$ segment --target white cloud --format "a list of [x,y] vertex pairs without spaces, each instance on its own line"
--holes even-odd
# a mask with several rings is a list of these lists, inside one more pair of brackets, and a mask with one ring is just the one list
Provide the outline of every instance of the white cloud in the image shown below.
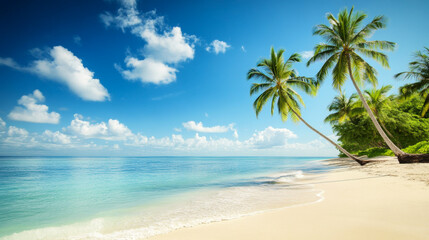
[[28,131],[22,128],[18,128],[14,126],[10,126],[8,130],[8,136],[11,137],[27,137],[29,133],[28,132]]
[[226,43],[226,42],[218,40],[215,40],[210,43],[210,44],[206,49],[206,51],[210,52],[214,52],[215,54],[224,53],[225,53],[228,48],[231,47],[231,46]]
[[233,135],[237,140],[239,136],[237,130],[234,129],[233,131]]
[[[33,154],[32,149],[36,151],[45,150],[47,154],[63,154],[63,152],[55,152],[55,150],[71,148],[77,147],[77,145],[72,145],[72,137],[59,132],[60,131],[53,132],[49,130],[45,130],[42,134],[36,133],[29,133],[26,129],[20,128],[13,126],[9,126],[7,133],[7,135],[3,136],[0,135],[0,151],[3,153],[8,152],[13,155],[18,154],[22,154],[26,153]],[[78,146],[82,149],[83,145]]]
[[140,80],[145,83],[162,84],[167,84],[175,81],[177,69],[171,65],[188,60],[193,59],[195,50],[194,45],[197,40],[196,36],[183,34],[180,27],[176,27],[170,28],[164,24],[164,18],[156,15],[155,10],[142,14],[137,10],[135,1],[121,1],[122,7],[118,9],[117,14],[114,15],[108,12],[100,15],[102,21],[107,27],[112,25],[122,29],[124,32],[127,28],[134,34],[142,39],[146,42],[142,52],[145,58],[142,60],[128,56],[125,60],[128,69],[124,70],[116,65],[116,67],[123,75],[126,79],[135,80]]
[[82,65],[82,60],[75,56],[73,53],[61,46],[55,46],[50,51],[51,60],[47,59],[39,60],[35,61],[31,70],[41,76],[64,84],[68,86],[70,90],[83,99],[90,101],[104,101],[111,98],[110,97],[107,91],[101,84],[99,79],[93,79],[94,73]]
[[[24,129],[13,126],[8,127],[5,134],[0,134],[0,153],[28,153],[32,155],[32,151],[42,151],[48,155],[53,154],[66,153],[73,155],[85,153],[96,154],[105,154],[107,150],[114,154],[129,155],[143,154],[152,155],[163,155],[167,153],[173,155],[255,155],[268,156],[272,155],[299,156],[335,156],[338,152],[332,145],[320,137],[308,142],[292,142],[297,136],[291,131],[285,128],[278,128],[268,127],[262,131],[257,131],[248,139],[241,141],[237,139],[221,138],[215,138],[199,135],[202,133],[196,133],[193,137],[185,138],[179,134],[158,138],[153,136],[149,137],[141,134],[134,134],[124,125],[117,120],[110,120],[106,123],[92,123],[83,120],[82,116],[76,115],[69,127],[64,129],[63,132],[46,130],[42,133],[30,133]],[[107,144],[104,140],[118,140],[113,145]]]
[[143,54],[144,52],[145,57],[150,58],[167,63],[176,63],[190,59],[193,59],[194,55],[194,50],[193,39],[182,34],[181,27],[173,27],[170,32],[167,30],[162,33],[164,34],[159,34],[156,29],[156,25],[164,25],[162,19],[164,19],[159,17],[153,20],[148,20],[143,27],[134,29],[139,35],[143,39],[148,43],[144,47]]
[[93,123],[93,124],[88,121],[83,120],[82,116],[78,114],[74,114],[74,119],[67,128],[68,131],[78,136],[86,138],[97,138],[107,140],[124,140],[128,137],[133,135],[131,131],[128,127],[121,123],[117,120],[111,119],[108,120],[107,124],[104,122],[97,123]]
[[252,137],[247,140],[246,139],[246,143],[251,145],[255,147],[256,148],[268,148],[280,146],[284,146],[288,143],[287,139],[297,138],[297,135],[295,134],[291,131],[285,128],[274,128],[270,126],[264,130],[255,132]]
[[313,58],[314,52],[315,51],[304,51],[300,53],[303,58],[306,59],[310,59],[312,56]]
[[24,107],[17,106],[9,113],[8,117],[13,120],[37,123],[43,123],[58,124],[60,119],[60,114],[55,112],[48,112],[48,105],[38,104],[39,102],[43,102],[45,98],[41,92],[37,89],[31,94],[22,96],[17,102]]
[[234,127],[234,124],[230,124],[227,126],[218,126],[208,127],[204,127],[202,122],[195,123],[197,122],[193,121],[189,121],[184,123],[183,124],[184,128],[185,128],[188,130],[199,132],[208,133],[222,133],[226,132],[230,130],[236,130],[232,127]]
[[2,118],[0,118],[0,130],[4,129],[6,126],[6,124]]
[[70,144],[71,142],[71,137],[58,131],[54,132],[53,132],[49,130],[45,130],[42,135],[42,138],[46,141],[44,142],[48,142],[60,144]]
[[35,61],[28,67],[22,67],[17,64],[11,58],[0,58],[0,65],[5,65],[14,68],[18,70],[31,72],[48,79],[64,84],[74,93],[84,100],[93,101],[104,101],[110,99],[109,93],[100,82],[100,80],[94,78],[94,73],[92,72],[82,64],[82,60],[75,56],[72,52],[61,46],[56,46],[49,50],[50,58],[40,59]]
[[242,143],[237,140],[232,140],[225,138],[214,139],[201,136],[197,132],[194,137],[189,138],[185,139],[182,135],[176,135],[174,134],[170,137],[157,138],[153,137],[147,137],[139,134],[135,136],[134,141],[128,144],[129,145],[147,147],[153,149],[158,149],[161,151],[165,151],[166,148],[171,151],[186,152],[192,151],[193,152],[198,151],[202,153],[215,152],[219,150],[238,150]]
[[122,73],[125,78],[129,80],[139,80],[144,83],[167,84],[173,82],[176,78],[176,74],[177,70],[159,61],[153,60],[155,59],[148,58],[141,60],[131,57],[127,57],[125,60],[126,65],[130,70],[122,70],[118,67]]
[[244,46],[242,44],[241,49],[243,52],[247,52]]
[[140,19],[138,10],[136,8],[136,1],[129,1],[123,0],[125,1],[118,1],[121,3],[122,7],[118,9],[116,17],[109,12],[107,12],[99,15],[102,21],[105,25],[107,27],[114,25],[120,28],[124,31],[126,27],[131,27],[142,23],[142,20]]
[[18,64],[11,58],[4,58],[0,57],[0,65],[6,66],[12,68],[16,69],[17,70],[22,70],[22,67]]

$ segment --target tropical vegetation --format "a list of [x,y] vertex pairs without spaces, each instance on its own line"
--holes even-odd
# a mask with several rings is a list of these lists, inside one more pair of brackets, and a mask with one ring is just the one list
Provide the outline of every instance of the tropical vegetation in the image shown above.
[[340,90],[349,75],[361,101],[376,129],[391,150],[399,157],[406,154],[392,142],[383,130],[367,102],[359,87],[365,81],[375,85],[377,84],[376,71],[371,65],[362,58],[362,56],[372,59],[379,63],[384,67],[389,67],[387,56],[383,53],[376,50],[393,50],[395,46],[394,42],[376,40],[370,41],[367,40],[376,30],[384,28],[386,20],[384,16],[375,17],[370,23],[361,28],[362,22],[366,19],[367,15],[361,12],[353,13],[353,7],[350,11],[344,10],[339,13],[337,18],[331,14],[326,15],[330,25],[320,24],[315,27],[313,34],[321,36],[326,42],[315,45],[315,52],[313,57],[308,61],[307,66],[317,61],[324,61],[324,64],[317,74],[318,81],[323,81],[327,76],[331,68],[332,70],[333,87]]
[[273,115],[276,106],[283,121],[287,121],[288,117],[295,121],[301,121],[307,126],[335,146],[342,152],[362,165],[368,162],[359,159],[350,154],[343,148],[308,124],[302,117],[300,109],[304,103],[301,96],[295,89],[298,89],[310,95],[316,95],[318,89],[319,83],[312,78],[298,76],[296,71],[293,67],[293,63],[301,62],[301,56],[296,53],[292,54],[285,62],[283,55],[285,50],[281,49],[276,53],[273,47],[271,50],[271,54],[270,58],[260,60],[256,67],[248,70],[247,79],[254,79],[259,81],[257,83],[253,83],[250,89],[250,96],[262,92],[255,100],[253,105],[257,117],[268,100],[271,104],[271,114]]
[[[386,27],[386,19],[383,15],[375,17],[367,24],[363,26],[364,21],[368,16],[360,11],[355,13],[353,8],[349,11],[345,9],[339,13],[337,17],[332,14],[327,14],[328,25],[319,23],[314,29],[312,34],[320,36],[325,41],[314,46],[314,54],[307,63],[307,67],[318,61],[324,62],[316,75],[317,82],[311,78],[298,76],[291,64],[302,61],[299,54],[292,54],[288,60],[284,61],[283,57],[284,49],[277,53],[271,48],[271,58],[261,60],[256,67],[248,72],[248,79],[257,79],[261,83],[254,83],[249,91],[251,95],[264,91],[255,99],[254,106],[257,116],[265,104],[270,101],[272,115],[276,104],[283,121],[286,121],[289,115],[294,121],[301,121],[339,149],[344,155],[357,161],[362,165],[368,163],[350,154],[374,156],[379,155],[395,155],[401,163],[429,162],[429,117],[429,48],[416,52],[413,61],[409,63],[409,71],[397,73],[394,78],[416,80],[399,88],[399,95],[387,95],[393,87],[389,85],[376,88],[378,82],[376,69],[368,63],[366,59],[372,60],[379,63],[382,67],[389,68],[388,56],[382,51],[393,51],[396,45],[393,41],[369,40],[375,31]],[[308,124],[301,116],[300,105],[304,105],[301,97],[294,88],[301,90],[311,95],[315,95],[318,87],[330,74],[333,88],[341,92],[328,107],[330,114],[325,118],[325,122],[329,122],[339,138],[340,146]],[[347,97],[342,88],[349,77],[357,93]],[[371,84],[373,88],[361,91],[365,83]]]
[[[405,100],[401,96],[385,94],[384,99],[388,99],[377,108],[377,112],[386,131],[392,134],[391,138],[395,141],[396,145],[406,148],[410,146],[429,139],[429,117],[420,117],[420,110],[424,103],[424,99],[416,93]],[[362,114],[348,114],[348,119],[341,121],[337,121],[333,118],[329,119],[335,134],[339,136],[339,140],[343,147],[354,154],[371,156],[367,154],[358,154],[359,151],[367,151],[368,149],[379,148],[381,152],[388,149],[386,144],[376,130],[366,111],[362,112],[360,103],[356,100],[348,104],[352,106],[347,108],[349,113],[358,112]],[[332,113],[328,116],[338,115],[338,112],[345,111],[340,108],[333,109],[331,105],[338,105],[338,100],[342,94],[335,98],[328,108]],[[389,86],[378,89],[374,89],[366,90],[365,93],[370,93],[381,92],[381,90],[389,88]],[[420,153],[418,152],[412,152],[402,150],[406,153]]]
[[399,73],[395,75],[396,78],[413,79],[417,81],[413,83],[407,84],[400,88],[400,92],[402,97],[407,98],[411,96],[417,92],[421,97],[425,99],[421,111],[421,116],[424,117],[429,109],[429,48],[425,47],[425,51],[423,52],[419,51],[415,53],[415,60],[409,63],[409,71]]

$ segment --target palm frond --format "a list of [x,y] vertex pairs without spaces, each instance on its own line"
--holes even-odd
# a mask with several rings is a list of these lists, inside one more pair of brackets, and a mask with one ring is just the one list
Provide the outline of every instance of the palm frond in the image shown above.
[[347,68],[348,60],[347,55],[343,52],[339,57],[338,61],[332,72],[333,78],[333,87],[336,89],[340,89],[343,85],[347,77],[348,70]]
[[272,84],[270,83],[253,83],[250,89],[250,95],[252,95],[262,90],[264,90],[272,86]]
[[374,50],[370,50],[363,48],[358,48],[355,50],[370,58],[376,61],[382,65],[384,67],[389,68],[388,58],[387,55],[384,54],[380,52]]
[[274,88],[270,88],[266,90],[254,101],[254,102],[253,106],[255,110],[257,118],[258,116],[264,105],[265,105],[269,98],[273,96],[275,92],[274,90],[275,90]]
[[371,49],[378,50],[387,50],[392,51],[395,49],[396,45],[396,43],[388,41],[383,41],[375,40],[373,41],[367,41],[356,44],[359,48]]

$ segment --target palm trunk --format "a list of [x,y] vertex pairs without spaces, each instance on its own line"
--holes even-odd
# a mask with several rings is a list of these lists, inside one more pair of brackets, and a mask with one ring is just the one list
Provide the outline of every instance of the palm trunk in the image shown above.
[[342,152],[351,159],[356,161],[357,162],[362,166],[370,162],[372,161],[362,160],[357,158],[351,154],[346,150],[336,143],[320,132],[307,123],[301,116],[301,115],[294,111],[293,108],[290,108],[295,115],[308,127],[325,139],[336,147],[338,150]]
[[350,59],[350,56],[348,56],[348,66],[349,74],[353,84],[356,89],[361,100],[369,116],[376,128],[379,133],[388,146],[397,157],[402,156],[407,155],[403,151],[396,146],[388,137],[381,127],[370,108],[367,103],[362,93],[356,83],[353,76],[352,71]]
[[377,112],[376,110],[376,116],[382,128],[387,134],[389,136],[396,141],[398,146],[400,147],[398,148],[402,148],[400,143],[388,130],[381,119],[378,113]]

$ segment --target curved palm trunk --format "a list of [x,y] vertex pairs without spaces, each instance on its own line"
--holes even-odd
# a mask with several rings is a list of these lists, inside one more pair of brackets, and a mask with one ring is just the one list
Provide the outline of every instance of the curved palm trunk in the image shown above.
[[398,148],[402,148],[400,143],[388,130],[379,116],[379,115],[376,111],[376,116],[382,128],[387,134],[391,138],[396,141],[398,146],[400,147]]
[[351,159],[356,161],[357,162],[362,166],[370,162],[372,161],[362,160],[357,158],[351,154],[346,150],[336,143],[320,132],[314,128],[309,124],[297,113],[292,109],[294,108],[290,108],[295,115],[308,127],[325,139],[332,144],[339,150],[342,152]]
[[391,141],[383,130],[370,108],[365,99],[362,93],[356,83],[352,74],[352,70],[350,60],[350,56],[348,56],[348,68],[350,77],[355,88],[369,116],[376,128],[379,133],[388,146],[392,151],[398,158],[399,161],[400,156],[403,156],[407,154],[405,153],[400,149]]

